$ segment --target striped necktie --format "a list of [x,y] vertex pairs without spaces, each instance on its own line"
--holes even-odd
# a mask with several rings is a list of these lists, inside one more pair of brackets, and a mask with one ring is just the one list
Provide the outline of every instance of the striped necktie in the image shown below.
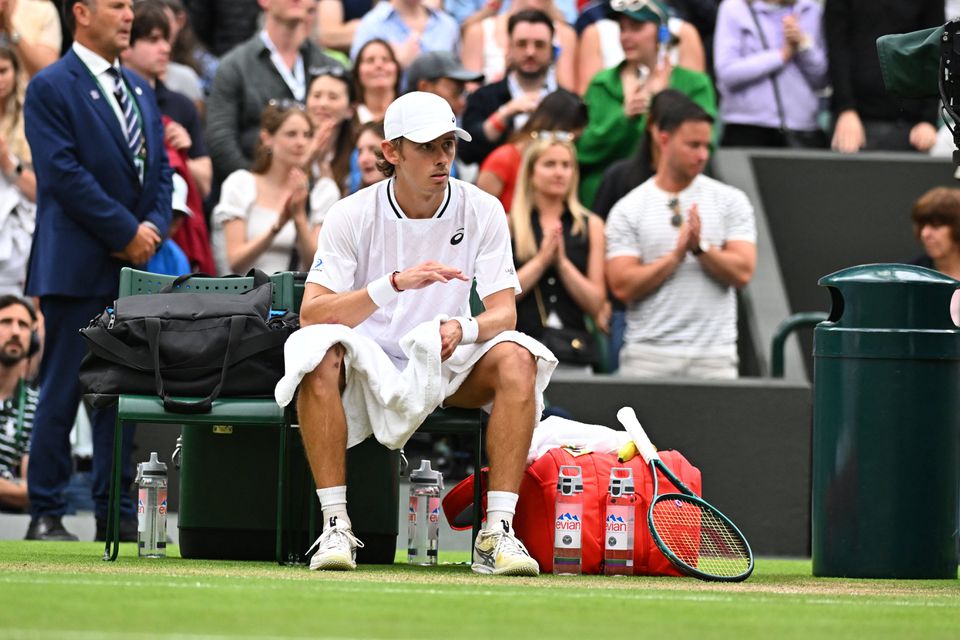
[[111,66],[107,71],[115,80],[114,95],[123,113],[125,128],[125,136],[131,153],[135,156],[141,155],[144,150],[144,136],[137,111],[134,106],[133,101],[117,69]]

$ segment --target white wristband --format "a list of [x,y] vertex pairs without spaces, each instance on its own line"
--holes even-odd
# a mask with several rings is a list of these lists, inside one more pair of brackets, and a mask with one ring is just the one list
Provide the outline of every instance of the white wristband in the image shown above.
[[369,283],[367,287],[367,292],[372,301],[379,307],[383,307],[393,301],[399,296],[399,292],[394,288],[390,280],[391,274],[387,274]]
[[462,332],[461,344],[472,344],[477,342],[479,331],[479,326],[476,320],[471,317],[464,317],[452,317],[451,320],[455,320],[460,324]]

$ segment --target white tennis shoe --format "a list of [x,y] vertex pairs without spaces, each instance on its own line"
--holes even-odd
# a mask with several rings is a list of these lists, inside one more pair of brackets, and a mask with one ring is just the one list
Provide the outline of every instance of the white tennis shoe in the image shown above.
[[539,576],[539,565],[531,556],[523,544],[517,539],[512,530],[505,522],[501,521],[503,525],[502,529],[485,529],[481,530],[474,544],[475,561],[472,565],[472,570],[476,573],[513,576]]
[[365,546],[353,533],[350,526],[333,517],[325,530],[307,551],[317,548],[316,552],[312,557],[310,563],[310,570],[337,570],[344,571],[356,569],[356,550]]

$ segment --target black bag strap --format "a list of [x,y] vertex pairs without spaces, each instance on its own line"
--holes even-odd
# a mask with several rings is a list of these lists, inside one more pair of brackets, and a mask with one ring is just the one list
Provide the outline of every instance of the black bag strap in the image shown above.
[[[773,72],[768,76],[771,81],[780,122],[780,131],[787,131],[785,113],[777,79],[777,73]],[[746,0],[746,3],[758,31],[758,35],[765,50],[769,50],[770,48],[753,4],[753,0]]]
[[208,396],[196,402],[187,402],[175,400],[166,394],[160,370],[159,348],[161,324],[159,318],[145,318],[147,337],[154,363],[154,370],[157,395],[162,399],[165,411],[182,414],[194,414],[209,413],[212,408],[212,402],[218,397],[226,379],[228,368],[228,363],[239,343],[246,321],[245,316],[235,316],[231,318],[229,335],[222,368],[220,380]]
[[[159,290],[159,293],[170,293],[176,288],[181,286],[192,278],[202,277],[205,278],[214,278],[214,276],[200,272],[181,275],[174,279],[170,284],[166,285]],[[245,277],[238,274],[232,274],[221,277],[226,278],[253,277],[254,281],[253,288],[257,287],[270,282],[270,278],[266,273],[261,270],[253,268],[248,271]]]

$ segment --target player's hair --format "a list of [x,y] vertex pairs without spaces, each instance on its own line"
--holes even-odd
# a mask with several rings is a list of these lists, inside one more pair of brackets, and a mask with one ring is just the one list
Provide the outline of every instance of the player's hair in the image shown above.
[[[374,152],[377,158],[377,169],[388,178],[392,177],[396,172],[396,166],[387,160],[383,154],[382,150],[379,149]],[[390,141],[398,153],[402,153],[401,147],[402,149],[403,138],[401,137]]]
[[571,234],[575,236],[585,233],[590,213],[580,202],[577,197],[579,172],[578,172],[576,151],[571,141],[546,134],[539,137],[527,146],[522,159],[509,217],[516,258],[521,262],[527,262],[536,255],[538,248],[533,229],[532,218],[534,214],[534,196],[532,180],[534,165],[545,152],[554,146],[562,146],[570,152],[573,172],[566,196],[566,206],[573,218]]
[[925,192],[914,204],[912,210],[914,232],[919,239],[921,229],[928,224],[936,226],[948,226],[951,230],[951,236],[955,244],[960,245],[960,188],[938,187]]

